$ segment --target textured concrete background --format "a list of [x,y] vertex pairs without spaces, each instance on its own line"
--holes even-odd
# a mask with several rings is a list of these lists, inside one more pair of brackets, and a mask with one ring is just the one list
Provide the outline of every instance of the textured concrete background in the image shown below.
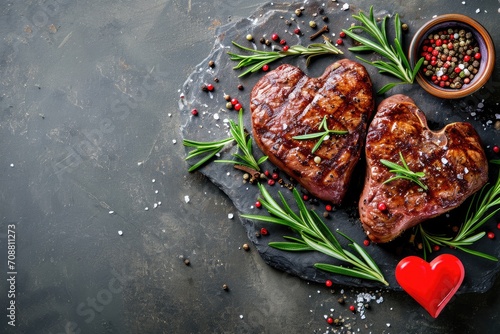
[[[3,311],[0,326],[2,333],[320,333],[327,331],[373,333],[494,333],[500,326],[499,282],[486,294],[456,296],[438,319],[432,319],[407,294],[382,292],[383,303],[372,303],[364,319],[346,309],[362,291],[337,288],[332,290],[291,277],[265,265],[256,251],[245,252],[239,248],[248,239],[237,218],[230,220],[227,214],[236,212],[228,198],[201,175],[187,173],[179,131],[178,96],[184,80],[207,55],[212,46],[216,27],[251,14],[261,1],[199,0],[145,1],[105,1],[36,0],[32,1],[0,1],[0,238],[2,268],[6,268],[7,225],[16,225],[16,328],[7,325],[7,269],[0,276],[0,299]],[[495,29],[499,18],[499,1],[416,1],[379,2],[389,10],[426,16],[454,11],[466,13],[484,23],[500,45]],[[345,319],[345,327],[329,329],[323,315],[332,313]],[[340,306],[336,299],[345,294],[348,306]],[[348,3],[367,6],[362,0]]]

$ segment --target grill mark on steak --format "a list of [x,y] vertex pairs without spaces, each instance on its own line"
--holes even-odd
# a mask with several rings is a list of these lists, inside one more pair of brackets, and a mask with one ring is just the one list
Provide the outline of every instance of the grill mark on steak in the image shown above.
[[[361,153],[368,123],[374,108],[372,85],[368,74],[362,65],[353,61],[343,59],[327,67],[319,78],[309,78],[299,68],[285,64],[266,74],[253,88],[250,101],[254,139],[259,147],[272,163],[296,180],[314,196],[336,204],[340,204],[346,192],[351,175]],[[312,155],[311,152],[318,139],[304,140],[292,139],[296,136],[321,131],[318,127],[324,116],[327,116],[328,129],[347,130],[347,135],[330,135],[330,139],[322,143],[319,149]],[[322,159],[320,164],[314,163],[314,156],[318,156]]]
[[[387,242],[393,240],[404,231],[430,218],[435,217],[459,206],[469,196],[478,190],[487,182],[488,172],[488,163],[478,135],[471,124],[459,122],[449,124],[439,131],[432,131],[428,128],[426,119],[424,114],[409,97],[402,95],[395,95],[381,102],[368,131],[365,148],[367,164],[367,171],[364,189],[359,204],[360,219],[369,238],[375,242]],[[383,184],[383,182],[393,176],[385,166],[380,163],[380,159],[386,159],[400,164],[399,152],[401,152],[410,169],[415,172],[425,171],[425,177],[420,180],[429,187],[427,191],[423,191],[418,185],[410,181],[400,179]],[[382,213],[377,207],[380,202],[385,203],[388,209]]]

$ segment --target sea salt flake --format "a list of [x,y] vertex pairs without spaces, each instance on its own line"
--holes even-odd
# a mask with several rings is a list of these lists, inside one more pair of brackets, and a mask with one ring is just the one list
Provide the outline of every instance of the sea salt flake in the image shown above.
[[477,8],[476,11],[476,13],[480,13],[481,9],[480,11],[480,8]]
[[121,230],[119,230],[118,233],[120,236],[123,235],[123,231]]
[[156,203],[154,203],[153,206],[154,209],[157,208],[158,204]]
[[185,195],[184,198],[185,203],[189,203],[190,201],[190,199],[188,195]]
[[350,5],[346,3],[345,2],[341,8],[341,11],[344,11],[349,10],[350,6]]
[[110,215],[114,214],[114,212],[115,211],[111,210],[108,212]]
[[12,162],[10,165],[11,168],[15,166],[14,165]]
[[234,214],[233,213],[229,213],[228,215],[228,219],[233,219],[234,218]]

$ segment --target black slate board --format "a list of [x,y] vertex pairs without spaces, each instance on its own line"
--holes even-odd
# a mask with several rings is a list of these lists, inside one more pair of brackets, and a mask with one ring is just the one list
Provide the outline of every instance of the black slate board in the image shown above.
[[[238,79],[239,72],[231,68],[236,65],[227,55],[228,50],[242,52],[230,44],[233,40],[245,46],[271,50],[257,41],[262,36],[269,38],[274,31],[290,45],[311,43],[309,36],[315,31],[309,27],[309,20],[315,20],[320,27],[324,24],[322,17],[327,16],[330,36],[334,42],[342,28],[348,28],[353,21],[351,15],[361,10],[368,12],[369,8],[353,8],[343,11],[341,2],[313,2],[301,3],[268,3],[257,10],[251,17],[219,27],[213,48],[207,58],[199,64],[183,85],[179,103],[182,122],[181,129],[184,139],[204,141],[220,140],[228,137],[227,119],[237,120],[237,112],[225,109],[224,93],[237,98],[246,109],[245,126],[250,129],[249,95],[252,87],[263,74],[257,73]],[[403,93],[411,97],[426,114],[430,127],[437,129],[453,121],[470,121],[481,135],[490,159],[495,157],[488,148],[498,142],[498,131],[493,128],[495,117],[494,107],[498,105],[498,97],[494,100],[495,87],[489,85],[481,92],[462,100],[448,101],[435,98],[422,91],[418,84],[402,86],[392,90],[389,94]],[[323,282],[329,278],[336,284],[354,287],[378,288],[383,286],[379,283],[326,273],[312,267],[315,262],[339,263],[332,259],[316,252],[292,253],[280,251],[267,246],[269,241],[283,241],[282,236],[293,234],[288,228],[241,219],[249,237],[266,263],[275,268],[314,282]],[[199,170],[228,195],[240,213],[264,213],[253,206],[260,194],[256,185],[242,184],[242,172],[234,169],[231,164],[209,163]],[[339,229],[361,245],[365,237],[358,218],[357,203],[363,184],[365,163],[361,160],[353,176],[349,191],[343,205],[329,215],[325,221],[332,230]],[[461,259],[465,266],[466,276],[459,292],[485,292],[490,288],[500,268],[500,263],[486,260],[458,251],[448,249],[430,254],[428,261],[444,252],[452,253]],[[424,255],[409,243],[409,231],[396,240],[386,245],[371,244],[367,249],[383,272],[391,290],[401,290],[394,277],[395,266],[406,255]],[[344,55],[315,58],[308,68],[303,57],[289,58],[284,61],[302,69],[310,76],[319,76],[329,64],[343,57],[353,59],[357,56],[346,49],[352,43],[346,39],[346,45],[339,47],[344,51]],[[426,223],[428,227],[456,225],[463,221],[465,206]],[[484,238],[474,245],[474,249],[485,252],[500,258],[500,241]],[[367,65],[375,90],[395,79],[378,74],[375,68]],[[411,31],[416,31],[425,21],[421,19],[401,16],[410,27],[410,31],[404,38],[407,45],[411,39]],[[289,190],[277,184],[267,188],[274,196],[280,190],[292,204],[292,195]],[[319,213],[323,212],[326,203],[312,201],[307,204]],[[236,149],[233,145],[222,152],[221,157],[229,160]],[[202,84],[212,83],[216,88],[212,93],[201,90]],[[391,13],[379,5],[374,15],[378,17]],[[270,232],[268,236],[257,237],[255,233],[265,226]],[[485,224],[484,229],[496,231],[496,220]],[[303,16],[295,17],[294,10],[304,6]],[[498,171],[492,166],[490,178],[493,183]],[[246,40],[246,34],[252,34],[256,40],[254,44]],[[300,37],[292,32],[298,26],[304,33]],[[273,165],[266,163],[263,169],[274,170]],[[195,108],[199,111],[198,116],[193,116],[190,111]],[[373,60],[378,56],[369,54],[363,56]],[[325,13],[314,16],[321,7]],[[261,152],[255,147],[256,156],[262,156]],[[287,182],[291,182],[284,174],[279,174]],[[278,66],[278,62],[270,65],[272,70]],[[215,67],[209,67],[209,61],[214,61]],[[377,103],[385,97],[377,97]],[[241,83],[243,90],[237,88]],[[345,241],[339,236],[341,243]]]

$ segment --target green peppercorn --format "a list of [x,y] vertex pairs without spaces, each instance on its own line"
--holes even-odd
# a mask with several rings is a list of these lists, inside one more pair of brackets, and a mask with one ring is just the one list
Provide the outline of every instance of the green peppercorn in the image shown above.
[[311,21],[310,20],[309,25],[311,28],[316,28],[317,27],[317,23],[315,21]]

